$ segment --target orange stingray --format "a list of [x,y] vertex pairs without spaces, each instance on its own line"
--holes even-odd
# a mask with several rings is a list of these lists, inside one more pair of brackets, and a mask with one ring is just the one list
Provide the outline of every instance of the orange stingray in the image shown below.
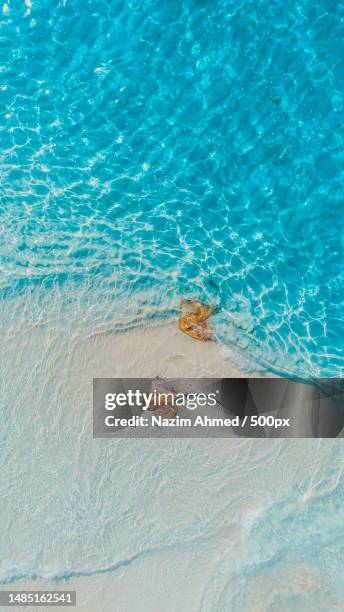
[[208,323],[208,319],[215,309],[214,307],[210,307],[197,300],[184,300],[181,301],[180,308],[179,329],[186,334],[195,339],[203,341],[211,340],[212,333]]
[[173,399],[172,401],[171,393],[167,393],[167,398],[166,396],[165,402],[158,405],[155,405],[153,397],[151,400],[148,409],[150,411],[155,411],[156,414],[165,418],[173,418],[177,415],[178,409],[175,405],[175,395],[173,392]]

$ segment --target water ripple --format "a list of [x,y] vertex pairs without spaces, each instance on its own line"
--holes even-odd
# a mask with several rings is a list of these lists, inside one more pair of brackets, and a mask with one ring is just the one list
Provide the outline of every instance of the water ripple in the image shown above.
[[261,364],[276,370],[342,376],[344,363],[343,304],[343,87],[344,3],[321,0],[311,6],[304,0],[287,7],[283,3],[249,2],[178,2],[134,1],[53,3],[40,0],[31,4],[10,3],[0,16],[0,209],[1,285],[6,296],[9,291],[86,279],[96,291],[105,279],[129,282],[128,303],[147,293],[147,306],[166,300],[175,310],[180,296],[195,296],[220,304],[222,309],[215,322],[218,338],[226,345],[235,345]]

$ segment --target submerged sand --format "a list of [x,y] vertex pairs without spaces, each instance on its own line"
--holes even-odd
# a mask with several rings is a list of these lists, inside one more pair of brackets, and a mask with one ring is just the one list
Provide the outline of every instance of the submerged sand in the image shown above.
[[[221,346],[215,342],[198,342],[179,332],[176,319],[159,325],[138,327],[120,333],[97,328],[85,335],[71,326],[62,332],[60,327],[35,326],[22,322],[19,330],[10,334],[6,343],[7,372],[18,372],[19,382],[13,385],[11,375],[6,377],[6,405],[10,407],[11,420],[6,415],[6,428],[14,430],[11,440],[12,465],[20,461],[21,469],[14,488],[10,472],[4,511],[7,548],[3,555],[6,570],[3,588],[20,589],[77,589],[77,610],[84,612],[105,611],[133,612],[140,600],[140,609],[160,611],[162,599],[168,612],[186,609],[193,612],[201,609],[202,586],[208,580],[222,544],[222,532],[205,531],[206,555],[196,533],[186,534],[185,519],[189,525],[199,524],[198,507],[204,503],[207,517],[211,487],[217,489],[224,476],[216,483],[211,482],[221,471],[223,452],[230,466],[234,446],[228,449],[229,440],[93,440],[92,435],[92,378],[97,377],[239,377],[247,375],[227,358]],[[51,519],[49,508],[60,508],[58,521]],[[163,535],[154,533],[150,542],[151,530],[164,529]],[[190,562],[197,568],[190,577]],[[243,443],[239,440],[233,440],[236,446]],[[27,490],[31,493],[28,505]],[[210,560],[204,566],[204,557]]]
[[248,375],[233,362],[229,360],[222,347],[215,341],[202,342],[193,339],[179,331],[176,321],[172,321],[161,325],[140,327],[114,334],[104,334],[94,337],[93,342],[85,341],[80,341],[83,345],[83,351],[89,352],[89,359],[97,362],[93,364],[96,371],[93,376],[114,377],[154,377],[158,376],[177,377],[244,377]]
[[[24,322],[9,336],[5,346],[7,375],[5,379],[3,421],[6,450],[4,457],[2,572],[2,589],[77,590],[77,612],[134,612],[138,609],[153,612],[195,612],[233,608],[230,601],[239,601],[235,609],[262,612],[281,600],[281,609],[288,609],[290,589],[293,597],[309,595],[331,602],[331,610],[341,609],[340,589],[319,571],[320,564],[309,561],[320,556],[316,530],[323,532],[324,554],[330,549],[334,533],[340,532],[336,496],[343,463],[342,448],[336,440],[246,439],[241,438],[207,439],[92,439],[92,378],[98,376],[226,377],[244,375],[215,342],[200,343],[180,333],[175,320],[156,327],[137,328],[119,334],[97,329],[85,336],[71,326],[62,334],[61,327],[29,326]],[[286,517],[283,527],[292,545],[291,553],[301,563],[291,564],[285,557],[285,540],[276,528],[282,515]],[[322,519],[322,499],[330,498],[328,523]],[[304,529],[311,514],[314,518],[314,530]],[[311,551],[304,560],[303,550]]]

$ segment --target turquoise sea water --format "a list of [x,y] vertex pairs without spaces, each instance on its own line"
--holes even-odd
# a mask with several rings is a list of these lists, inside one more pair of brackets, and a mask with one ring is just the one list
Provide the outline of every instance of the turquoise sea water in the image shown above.
[[[285,2],[279,1],[131,0],[54,2],[33,0],[31,7],[19,1],[3,4],[0,20],[0,263],[3,300],[33,289],[45,299],[47,291],[62,291],[69,305],[77,289],[86,284],[89,301],[100,289],[116,310],[119,287],[124,303],[113,318],[126,314],[124,326],[134,324],[139,312],[176,312],[180,297],[199,297],[222,308],[214,322],[218,338],[227,345],[231,343],[263,367],[320,375],[342,375],[344,361],[343,284],[343,213],[344,3],[337,0]],[[97,317],[102,321],[109,315],[105,308]]]

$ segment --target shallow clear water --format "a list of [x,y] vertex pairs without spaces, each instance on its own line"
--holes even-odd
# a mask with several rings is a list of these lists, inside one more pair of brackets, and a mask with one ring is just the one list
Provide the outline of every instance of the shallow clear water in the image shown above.
[[[343,300],[343,167],[344,3],[337,0],[282,2],[125,0],[81,2],[34,0],[31,8],[18,1],[3,6],[0,21],[0,170],[1,174],[0,243],[1,284],[4,297],[37,286],[44,293],[69,281],[72,287],[87,281],[87,292],[126,286],[127,303],[156,313],[177,310],[179,297],[197,296],[222,307],[214,322],[219,340],[233,344],[261,365],[300,373],[342,375],[344,351]],[[125,324],[136,321],[133,306]],[[116,290],[112,302],[116,311]]]
[[[343,595],[342,452],[341,441],[191,441],[101,442],[92,440],[90,380],[97,372],[96,355],[90,360],[81,343],[102,329],[128,328],[148,318],[164,318],[177,311],[179,298],[196,296],[221,307],[213,322],[220,342],[244,351],[251,364],[302,374],[342,375],[343,371],[343,208],[344,2],[336,0],[286,2],[281,1],[132,0],[90,1],[13,0],[0,6],[0,163],[1,411],[1,585],[14,584],[18,578],[118,575],[118,598],[138,570],[137,589],[144,576],[147,592],[157,598],[146,609],[159,611],[169,589],[181,584],[180,563],[189,583],[198,569],[188,611],[342,610]],[[153,567],[169,568],[151,585]],[[174,611],[175,592],[171,592],[166,609]],[[135,582],[127,597],[136,597]],[[130,609],[125,598],[119,610]]]

